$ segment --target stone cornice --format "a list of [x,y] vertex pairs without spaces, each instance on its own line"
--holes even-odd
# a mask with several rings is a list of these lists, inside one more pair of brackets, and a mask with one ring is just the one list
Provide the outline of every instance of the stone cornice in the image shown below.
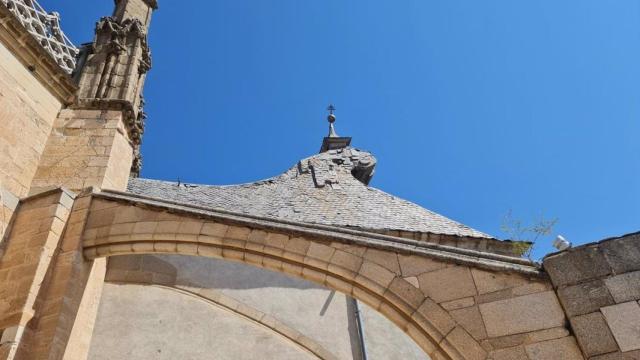
[[545,277],[546,273],[541,270],[538,264],[526,259],[459,248],[444,245],[428,243],[404,238],[353,230],[330,226],[279,220],[193,206],[189,206],[127,193],[109,190],[104,190],[93,195],[107,200],[136,204],[142,206],[160,208],[172,212],[189,214],[193,216],[211,218],[219,221],[268,230],[275,230],[315,238],[320,238],[352,244],[429,257],[458,264],[471,266],[495,271],[516,272],[535,277]]
[[72,106],[82,109],[114,110],[123,112],[125,124],[130,140],[134,146],[140,146],[142,135],[144,131],[144,126],[143,119],[138,117],[140,110],[136,110],[131,102],[127,100],[111,99],[101,99],[94,98],[90,99],[80,99]]
[[14,55],[21,63],[33,73],[34,77],[40,81],[49,91],[65,105],[68,105],[74,102],[77,87],[70,75],[65,72],[56,62],[52,57],[23,26],[5,6],[0,6],[0,40]]

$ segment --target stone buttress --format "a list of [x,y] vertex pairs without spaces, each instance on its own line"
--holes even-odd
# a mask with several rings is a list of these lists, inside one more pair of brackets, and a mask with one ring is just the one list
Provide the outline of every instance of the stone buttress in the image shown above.
[[[50,124],[48,137],[34,157],[34,172],[26,179],[32,183],[12,192],[21,200],[14,207],[0,247],[0,359],[81,359],[86,357],[106,269],[106,260],[88,261],[82,255],[80,236],[86,220],[90,198],[83,195],[97,188],[124,190],[131,174],[137,175],[140,168],[139,148],[144,125],[142,89],[151,64],[147,35],[152,13],[157,7],[156,0],[116,0],[114,14],[98,20],[94,41],[80,50],[74,74],[69,74],[71,62],[61,58],[57,65],[64,71],[56,76],[70,84],[77,80],[75,96],[61,98],[62,108]],[[0,5],[17,19],[23,19],[23,14],[39,14],[39,4],[28,1],[3,1]],[[30,65],[31,58],[24,56],[23,65],[42,83],[46,68],[38,66],[49,58],[44,54],[37,65]],[[37,38],[40,34],[28,34],[34,25],[32,21],[14,27],[25,34],[19,36],[30,41],[32,35]],[[54,83],[51,88],[61,88]],[[54,15],[46,15],[57,21]]]

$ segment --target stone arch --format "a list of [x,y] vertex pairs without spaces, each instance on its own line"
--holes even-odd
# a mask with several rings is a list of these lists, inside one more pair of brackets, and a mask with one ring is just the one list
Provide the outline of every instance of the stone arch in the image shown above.
[[126,255],[112,257],[104,281],[112,284],[150,286],[156,287],[191,297],[225,310],[260,326],[267,330],[287,339],[296,346],[320,359],[337,360],[337,356],[316,341],[277,319],[259,310],[248,304],[228,295],[217,289],[198,287],[192,284],[186,285],[177,282],[177,269],[169,263],[152,256]]
[[[120,255],[143,254],[183,254],[226,259],[296,276],[344,293],[366,303],[396,324],[434,359],[484,359],[507,347],[501,339],[517,334],[525,337],[514,342],[524,351],[525,346],[552,339],[572,338],[566,330],[564,315],[548,281],[540,278],[540,271],[523,260],[430,244],[422,245],[403,239],[326,227],[280,222],[188,207],[118,194],[101,194],[94,197],[82,235],[83,254],[89,260]],[[530,309],[519,319],[508,319],[522,309]],[[460,309],[467,309],[467,313],[455,313]]]
[[287,340],[295,346],[319,359],[334,360],[339,359],[333,353],[315,341],[280,321],[232,298],[210,289],[199,289],[202,291],[195,291],[186,287],[176,286],[162,285],[144,282],[126,281],[110,281],[110,283],[120,285],[131,285],[148,286],[169,291],[193,298],[229,312],[240,318],[253,323],[270,332]]

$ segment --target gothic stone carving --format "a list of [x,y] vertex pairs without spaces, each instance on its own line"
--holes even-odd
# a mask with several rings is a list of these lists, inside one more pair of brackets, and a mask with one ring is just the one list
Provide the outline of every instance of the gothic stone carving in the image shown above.
[[120,22],[115,17],[104,17],[97,23],[95,40],[82,70],[82,76],[80,80],[79,98],[77,106],[84,109],[103,109],[122,110],[125,116],[124,121],[136,156],[132,168],[133,175],[139,174],[142,159],[139,155],[139,147],[144,129],[146,115],[143,110],[144,102],[141,92],[144,84],[146,73],[150,70],[152,63],[145,25],[137,18],[128,18]]

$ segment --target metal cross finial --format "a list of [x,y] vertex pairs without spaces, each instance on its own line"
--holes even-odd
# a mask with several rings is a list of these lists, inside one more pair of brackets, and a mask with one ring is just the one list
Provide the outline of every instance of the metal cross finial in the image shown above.
[[327,109],[329,111],[329,115],[327,117],[328,122],[330,123],[329,130],[329,137],[339,137],[335,131],[334,126],[335,125],[333,125],[336,120],[336,116],[334,115],[335,107],[333,104],[330,104]]

